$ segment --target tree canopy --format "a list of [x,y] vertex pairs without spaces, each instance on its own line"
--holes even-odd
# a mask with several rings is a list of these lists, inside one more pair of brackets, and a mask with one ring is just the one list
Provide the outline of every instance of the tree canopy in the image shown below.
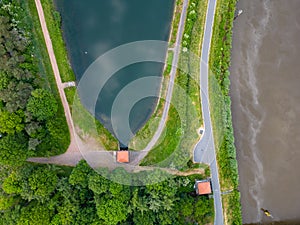
[[27,110],[32,113],[33,116],[37,118],[38,121],[40,121],[48,119],[54,116],[57,111],[58,107],[57,103],[53,95],[48,91],[44,89],[37,89],[31,92],[31,96],[27,104]]
[[[181,177],[170,177],[166,180],[153,185],[141,186],[129,186],[116,183],[103,177],[90,168],[86,161],[81,161],[74,169],[54,166],[39,166],[28,164],[22,166],[22,171],[13,169],[4,179],[0,196],[0,224],[71,224],[115,225],[120,224],[162,224],[166,225],[181,224],[205,224],[211,222],[213,213],[213,204],[212,199],[196,196],[193,186],[195,178],[201,178],[201,176]],[[118,169],[107,175],[108,179],[111,176],[117,176],[118,173],[124,175],[126,171]],[[152,178],[154,177],[147,172],[140,172],[140,176]],[[8,200],[5,204],[3,200]]]

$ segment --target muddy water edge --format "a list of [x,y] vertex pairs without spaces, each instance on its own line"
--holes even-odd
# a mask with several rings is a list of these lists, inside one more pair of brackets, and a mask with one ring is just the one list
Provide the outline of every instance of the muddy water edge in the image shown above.
[[[237,7],[245,12],[235,21],[233,33],[233,41],[231,73],[231,87],[232,111],[239,167],[241,199],[244,224],[300,224],[300,181],[299,177],[300,171],[300,80],[300,0],[240,0]],[[274,218],[268,218],[263,215],[261,208],[269,209]]]

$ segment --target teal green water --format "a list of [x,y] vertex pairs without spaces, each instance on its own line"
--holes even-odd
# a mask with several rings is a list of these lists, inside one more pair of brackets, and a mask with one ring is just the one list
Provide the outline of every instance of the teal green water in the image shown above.
[[[77,82],[78,82],[90,64],[100,56],[111,49],[123,44],[135,41],[144,40],[160,40],[167,41],[169,36],[174,5],[174,0],[79,0],[55,0],[55,4],[62,17],[62,28],[72,67],[76,75]],[[161,63],[147,62],[131,65],[117,72],[105,85],[100,94],[101,96],[97,103],[96,110],[96,117],[112,132],[110,117],[113,100],[124,86],[136,79],[152,75],[161,76],[163,67]],[[134,133],[144,125],[156,106],[157,98],[149,97],[138,102],[131,111],[130,120],[131,129]],[[158,93],[160,84],[157,84],[154,88]]]

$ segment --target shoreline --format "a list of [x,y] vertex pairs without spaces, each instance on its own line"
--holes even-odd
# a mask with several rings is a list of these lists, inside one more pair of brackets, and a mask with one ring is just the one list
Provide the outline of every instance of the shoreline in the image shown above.
[[[191,49],[196,56],[200,56],[201,52],[202,43],[203,35],[202,28],[205,22],[205,14],[203,9],[207,7],[207,1],[196,1],[197,6],[194,9],[195,4],[193,1],[189,1],[188,10],[189,12],[193,10],[200,12],[196,20],[192,22],[190,18],[186,18],[186,22],[183,33],[186,33],[195,38],[192,38],[189,48]],[[156,130],[157,122],[156,120],[160,120],[160,119],[164,105],[164,99],[161,99],[158,105],[156,110],[150,119],[146,124],[137,134],[132,140],[129,146],[134,149],[144,149],[147,143],[137,146],[136,143],[140,143],[142,141],[136,141],[139,139],[145,139],[145,135],[147,135],[146,139],[150,140]],[[192,80],[191,90],[187,90],[192,98],[197,108],[198,115],[196,117],[198,118],[196,123],[193,124],[197,126],[193,130],[193,134],[189,135],[192,139],[190,143],[196,144],[200,136],[197,131],[200,128],[202,119],[200,106],[198,86]],[[176,76],[175,83],[185,89],[187,89],[185,82],[189,82],[178,78],[185,76],[180,71],[176,71]],[[168,128],[172,129],[171,123],[172,117],[176,117],[170,108],[171,112],[169,112],[165,127],[163,132],[167,132]],[[165,69],[164,76],[164,81],[161,86],[167,85],[166,81],[169,77],[169,71]],[[167,87],[163,87],[161,92],[161,96],[166,96]],[[187,145],[184,147],[189,154],[190,154],[192,159],[192,148],[187,147]],[[179,64],[183,64],[185,59],[186,60],[182,54],[180,54]],[[194,77],[198,77],[193,70],[197,71],[199,69],[193,68],[191,72]],[[181,43],[186,41],[186,37],[183,37]],[[173,100],[177,93],[172,93]],[[158,142],[163,141],[162,136]],[[172,29],[173,33],[174,36],[174,29]],[[195,133],[197,137],[193,136]],[[156,148],[155,145],[152,150]],[[200,65],[196,65],[197,68]],[[199,80],[196,78],[197,82]],[[190,133],[192,131],[187,131]],[[199,123],[199,126],[196,125]],[[175,20],[173,23],[177,21]],[[178,142],[177,140],[175,144]]]
[[[145,144],[140,147],[136,147],[136,142],[141,142],[134,139],[141,135],[144,136],[145,129],[149,126],[154,123],[154,127],[150,128],[155,131],[158,126],[158,122],[152,122],[157,118],[161,118],[163,109],[165,105],[165,101],[164,100],[167,93],[167,89],[170,77],[170,71],[168,74],[168,65],[169,67],[168,60],[170,55],[172,55],[173,60],[174,52],[172,40],[175,38],[176,41],[176,39],[178,26],[180,21],[181,11],[184,0],[177,0],[175,1],[174,2],[173,11],[173,15],[172,20],[170,25],[170,29],[168,41],[168,48],[167,48],[165,60],[165,64],[161,72],[161,78],[162,76],[159,92],[159,96],[164,97],[157,100],[154,109],[149,117],[145,122],[141,128],[137,131],[135,135],[128,144],[128,147],[137,150],[141,150],[145,148],[147,144]],[[151,140],[154,134],[153,135],[149,135],[151,136],[149,141]],[[176,28],[176,32],[174,34],[174,32],[175,27]],[[169,49],[172,48],[172,50]],[[180,12],[179,14],[177,13]],[[171,63],[172,65],[172,60]]]
[[[199,69],[200,63],[192,61],[184,54],[180,54],[179,62],[190,75],[186,74],[179,70],[178,70],[176,75],[175,84],[182,88],[186,91],[187,95],[185,98],[178,90],[173,93],[172,98],[175,104],[183,104],[179,107],[185,112],[179,116],[176,112],[175,108],[171,108],[168,116],[168,120],[164,129],[164,134],[167,136],[160,137],[159,141],[160,145],[154,147],[142,163],[142,165],[151,165],[157,163],[161,166],[165,167],[170,166],[180,167],[183,170],[187,170],[191,167],[195,167],[200,166],[192,162],[193,148],[194,146],[200,138],[199,132],[197,132],[201,126],[202,118],[200,102],[199,79]],[[208,1],[197,1],[189,1],[187,22],[184,29],[182,42],[182,46],[192,50],[192,54],[198,57],[201,55],[202,42],[203,36],[203,28],[205,23],[206,11],[208,5]],[[195,107],[188,107],[187,96]],[[168,156],[171,156],[171,162]],[[196,110],[188,110],[193,108]],[[176,124],[180,122],[184,124]],[[169,143],[172,143],[172,147]],[[198,15],[194,17],[193,15]],[[187,67],[189,65],[192,67]]]
[[242,219],[240,199],[240,194],[238,189],[239,183],[238,165],[237,164],[236,149],[234,143],[234,135],[231,112],[231,99],[229,95],[230,88],[229,71],[231,60],[232,37],[233,31],[233,22],[238,0],[218,0],[216,12],[216,16],[213,31],[212,47],[209,61],[209,65],[212,73],[209,80],[210,92],[213,131],[215,138],[215,144],[217,151],[217,159],[220,179],[221,191],[234,190],[229,194],[222,196],[223,206],[223,211],[225,220],[225,224],[242,224]]

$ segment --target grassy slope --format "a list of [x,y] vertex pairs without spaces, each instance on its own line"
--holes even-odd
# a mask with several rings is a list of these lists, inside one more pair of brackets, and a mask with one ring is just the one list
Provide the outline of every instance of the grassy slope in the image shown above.
[[211,104],[212,120],[217,151],[221,188],[223,191],[233,189],[234,191],[227,195],[223,195],[223,200],[225,220],[226,224],[242,224],[240,200],[240,195],[237,190],[238,184],[238,173],[236,157],[236,150],[234,144],[234,140],[231,113],[231,103],[229,95],[229,88],[230,83],[229,78],[229,71],[232,40],[232,31],[236,0],[218,0],[214,27],[210,60],[211,75],[210,76],[210,98]]
[[[141,165],[149,165],[156,164],[162,160],[169,158],[167,161],[160,164],[162,166],[168,166],[185,168],[187,167],[187,163],[191,156],[192,148],[199,138],[197,131],[201,124],[201,112],[198,79],[199,81],[199,59],[195,57],[200,57],[201,47],[207,2],[204,0],[195,0],[189,2],[189,4],[196,3],[194,8],[190,7],[188,13],[194,10],[196,11],[197,17],[193,19],[189,16],[186,23],[184,34],[188,34],[188,37],[183,37],[183,47],[190,49],[195,56],[191,58],[183,54],[180,57],[180,67],[184,67],[189,72],[189,76],[181,71],[177,71],[175,83],[185,91],[186,96],[174,89],[172,100],[172,102],[177,103],[184,115],[179,118],[178,114],[174,113],[175,109],[170,109],[168,120],[163,134],[158,143],[161,143],[154,148],[144,160]],[[186,98],[188,95],[196,111],[189,110],[190,106]],[[169,156],[173,153],[172,157]]]
[[75,87],[65,88],[65,93],[70,107],[72,111],[74,124],[79,128],[78,134],[82,137],[91,138],[98,141],[105,149],[112,150],[116,150],[118,147],[118,143],[116,139],[111,135],[107,129],[87,111],[81,103],[78,97]]
[[[163,99],[166,95],[168,84],[170,77],[171,66],[173,57],[173,51],[168,51],[167,56],[167,64],[163,74],[160,97],[163,97],[159,101],[155,110],[152,115],[142,128],[138,131],[129,144],[130,149],[140,150],[144,149],[151,140],[153,136],[156,131],[163,112],[164,104],[164,99]],[[183,0],[177,0],[175,6],[173,19],[171,29],[169,41],[169,45],[171,48],[176,41],[178,27],[182,10]]]

